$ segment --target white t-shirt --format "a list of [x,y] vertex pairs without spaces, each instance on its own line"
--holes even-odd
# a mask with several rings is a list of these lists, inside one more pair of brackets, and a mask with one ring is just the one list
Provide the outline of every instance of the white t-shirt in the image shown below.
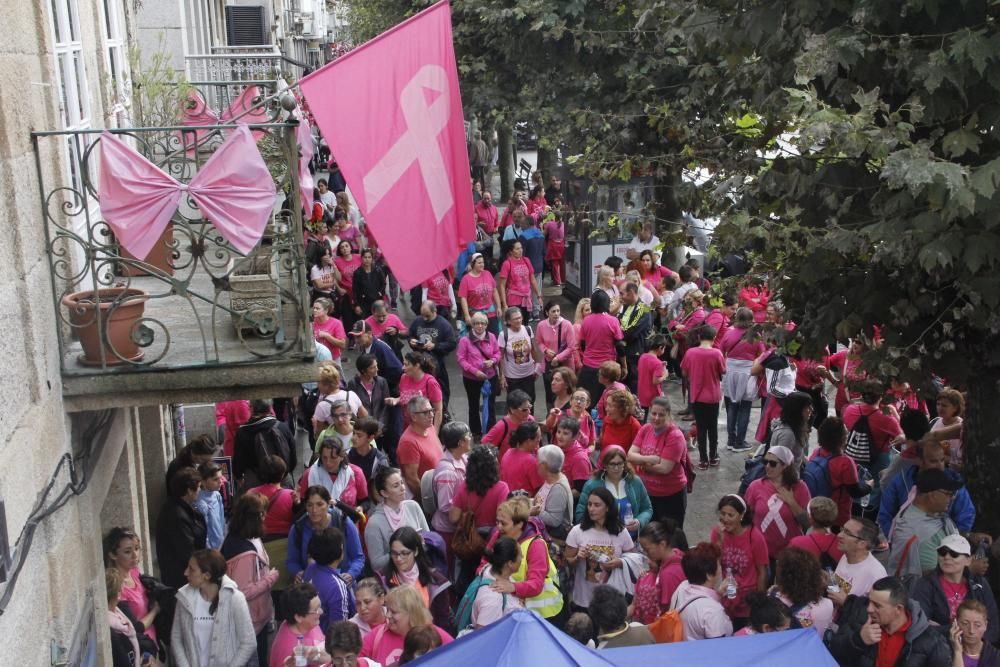
[[363,407],[360,397],[353,391],[339,390],[320,398],[317,404],[314,412],[313,419],[322,423],[331,424],[333,420],[331,416],[332,403],[339,401],[346,400],[353,415],[357,415],[359,408]]
[[211,651],[211,641],[214,619],[210,612],[211,602],[207,600],[206,601],[200,593],[195,596],[192,612],[195,641],[198,651],[198,658],[200,667],[209,667]]
[[[488,625],[499,620],[505,615],[517,609],[524,608],[524,602],[514,594],[502,594],[492,590],[489,585],[480,587],[474,600],[471,621],[474,627],[480,627]],[[483,579],[493,579],[492,573],[487,567],[483,573]]]
[[868,594],[873,584],[878,580],[888,575],[882,563],[870,552],[866,559],[856,564],[849,564],[846,555],[841,558],[835,571],[835,575],[842,592],[859,596],[864,596]]
[[320,200],[323,205],[331,211],[336,208],[337,204],[336,195],[333,191],[328,190],[320,196]]
[[652,251],[657,258],[659,254],[656,247],[660,245],[660,241],[656,235],[652,235],[649,241],[645,242],[645,243],[640,240],[638,235],[636,234],[626,247],[629,250],[635,250],[638,252],[648,250]]
[[528,327],[523,324],[517,332],[505,327],[498,338],[498,345],[504,356],[504,374],[507,379],[520,379],[535,376],[536,364],[533,353],[532,339],[528,332]]
[[580,607],[589,607],[594,586],[607,583],[607,573],[603,571],[595,572],[592,557],[597,553],[602,553],[611,558],[619,558],[624,553],[633,550],[634,544],[628,530],[621,530],[618,535],[612,535],[607,531],[594,528],[583,530],[580,525],[575,525],[570,531],[566,539],[567,546],[579,549],[585,546],[590,546],[591,558],[578,560],[576,564],[575,581],[571,600]]

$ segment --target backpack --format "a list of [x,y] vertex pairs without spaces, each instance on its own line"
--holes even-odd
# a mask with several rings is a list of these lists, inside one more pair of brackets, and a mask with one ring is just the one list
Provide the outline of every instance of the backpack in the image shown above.
[[848,434],[844,453],[853,459],[856,463],[863,464],[868,464],[875,458],[873,454],[873,441],[868,421],[868,415],[861,414],[853,427]]
[[692,603],[700,599],[707,599],[703,596],[699,596],[687,601],[681,608],[669,610],[647,626],[657,643],[674,643],[684,641],[684,628],[681,614],[686,607]]
[[304,388],[300,395],[298,403],[297,418],[298,424],[310,432],[312,431],[312,419],[319,401],[319,392],[318,387],[307,391]]
[[811,497],[815,498],[820,496],[828,498],[832,497],[832,483],[830,475],[829,466],[832,457],[823,456],[818,454],[807,462],[802,472],[802,479],[810,491]]
[[434,477],[435,469],[431,469],[424,472],[420,479],[421,505],[425,514],[430,517],[437,511],[438,505],[433,483]]
[[820,552],[819,556],[821,567],[825,570],[835,570],[838,565],[838,561],[831,556],[829,552],[829,547],[825,550],[821,548],[812,535],[809,535],[810,539],[814,545]]
[[[472,622],[472,614],[475,601],[479,591],[482,587],[490,585],[494,581],[479,574],[472,581],[460,600],[456,608],[455,615],[455,628],[459,633],[471,627]],[[506,594],[503,597],[503,607],[506,608]]]
[[276,421],[270,428],[258,430],[254,435],[254,444],[255,458],[259,467],[268,456],[277,455],[287,463],[289,471],[293,468],[291,455],[293,444],[289,442],[285,435],[279,428],[279,422]]
[[763,449],[760,453],[750,457],[745,460],[745,469],[740,479],[740,485],[737,493],[742,497],[745,497],[746,492],[751,483],[765,476],[766,466],[764,459],[770,447],[770,433],[769,433]]
[[[789,606],[788,611],[790,618],[790,624],[789,629],[802,629],[803,627],[800,619],[796,616],[800,611],[809,605],[809,603],[805,603],[803,604]],[[768,595],[772,598],[780,600],[776,591],[772,590]]]

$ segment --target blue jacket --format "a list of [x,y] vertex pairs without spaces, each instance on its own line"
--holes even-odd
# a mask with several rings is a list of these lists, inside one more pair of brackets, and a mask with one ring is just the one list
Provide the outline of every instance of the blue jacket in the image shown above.
[[520,236],[525,256],[531,261],[535,274],[541,273],[543,269],[545,250],[545,240],[544,233],[536,227],[532,226],[524,230]]
[[220,549],[226,534],[226,526],[222,495],[217,491],[200,490],[197,499],[194,503],[194,507],[204,516],[207,529],[207,535],[206,544],[209,549]]
[[[329,511],[332,520],[330,525],[339,529],[344,533],[345,555],[337,572],[350,574],[355,581],[359,579],[364,566],[365,562],[358,531],[352,520],[346,517],[335,507],[331,507]],[[308,564],[308,548],[313,532],[307,515],[303,515],[292,526],[289,532],[288,545],[288,552],[286,562],[288,573],[293,577],[306,568]]]
[[[914,485],[919,466],[911,466],[892,478],[888,485],[883,489],[878,518],[878,524],[886,536],[890,536],[892,523],[896,515],[907,499],[911,489]],[[961,532],[966,533],[971,531],[976,517],[976,511],[968,492],[964,486],[955,493],[949,508],[949,516]],[[944,470],[950,478],[958,480],[962,479],[958,473],[952,470]]]
[[[648,493],[640,479],[635,476],[628,476],[625,481],[626,495],[632,506],[633,516],[639,524],[640,530],[652,519],[653,510]],[[586,482],[581,492],[575,511],[575,522],[579,523],[582,519],[586,510],[587,499],[593,489],[604,486],[604,477],[597,479],[591,479]]]
[[325,633],[332,622],[349,620],[356,612],[354,595],[352,589],[340,577],[337,571],[326,565],[320,565],[314,562],[305,569],[304,576],[304,581],[311,583],[316,588],[318,596],[321,600],[323,611],[320,622],[320,626]]

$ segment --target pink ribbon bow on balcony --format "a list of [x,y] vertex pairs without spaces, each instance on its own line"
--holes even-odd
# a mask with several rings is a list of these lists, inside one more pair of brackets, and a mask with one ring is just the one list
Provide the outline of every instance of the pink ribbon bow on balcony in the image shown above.
[[299,173],[301,205],[306,212],[310,212],[312,209],[314,182],[313,176],[309,169],[309,165],[315,153],[310,123],[300,110],[300,121],[296,131],[296,138],[300,148],[299,167]]
[[[182,124],[188,126],[202,126],[215,125],[220,123],[253,124],[268,123],[267,108],[262,105],[255,107],[254,100],[261,94],[257,85],[249,85],[241,92],[221,114],[210,108],[201,95],[194,91],[190,91],[187,96],[187,102],[182,111]],[[200,145],[211,130],[195,130],[195,145]],[[260,130],[253,130],[254,137],[258,139],[265,133]],[[192,151],[193,146],[187,149]]]
[[275,206],[276,190],[273,180],[248,128],[240,125],[186,185],[171,177],[116,136],[106,131],[101,134],[101,161],[99,179],[99,198],[102,214],[123,247],[140,260],[145,259],[176,211],[184,191],[188,192],[203,214],[235,249],[245,256],[259,241]]

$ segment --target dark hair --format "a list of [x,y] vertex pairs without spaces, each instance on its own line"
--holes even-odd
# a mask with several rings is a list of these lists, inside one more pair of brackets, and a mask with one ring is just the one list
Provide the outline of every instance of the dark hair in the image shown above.
[[610,297],[603,289],[597,289],[592,293],[590,302],[592,314],[604,313],[608,313],[610,309]]
[[869,550],[873,550],[879,543],[879,538],[880,528],[873,520],[866,517],[852,517],[848,520],[858,521],[861,525],[861,528],[858,532],[858,539],[867,543]]
[[673,518],[665,517],[660,521],[651,521],[640,530],[639,537],[647,539],[651,541],[655,544],[664,544],[682,551],[687,551],[689,547],[686,535]]
[[269,484],[279,484],[284,478],[287,473],[287,465],[283,458],[277,455],[273,454],[266,457],[259,465],[259,475],[262,482]]
[[684,283],[690,282],[694,269],[690,266],[686,264],[678,269],[678,274],[683,284]]
[[539,423],[531,421],[519,424],[509,436],[509,444],[511,448],[519,447],[522,443],[535,438],[538,434],[540,430]]
[[213,455],[218,447],[213,437],[207,434],[203,434],[190,440],[184,449],[190,454],[205,455]]
[[763,634],[765,625],[770,626],[773,630],[784,626],[790,619],[790,613],[788,607],[779,599],[760,591],[752,591],[746,595],[745,599],[750,609],[750,624],[754,631]]
[[436,648],[441,646],[442,641],[436,629],[433,625],[418,625],[410,628],[404,639],[403,651],[400,657],[399,665],[405,664],[423,655]]
[[213,477],[223,469],[214,461],[210,461],[200,464],[198,467],[198,472],[202,480],[207,480]]
[[440,440],[443,446],[447,450],[453,450],[458,448],[465,439],[471,437],[471,431],[469,427],[465,422],[457,421],[452,421],[442,425],[440,433]]
[[903,411],[900,416],[899,423],[906,439],[915,442],[921,440],[930,430],[929,421],[926,415],[920,410],[907,409]]
[[847,431],[843,422],[839,417],[831,416],[824,419],[817,430],[817,441],[819,445],[835,456],[841,454],[846,441]]
[[711,325],[703,324],[699,329],[699,341],[710,341],[714,340],[717,334],[717,330]]
[[501,570],[506,564],[517,560],[520,548],[517,542],[509,537],[503,536],[496,541],[491,549],[487,549],[484,555],[486,560],[490,565],[494,573],[499,575]]
[[507,393],[507,399],[506,403],[508,412],[511,412],[516,409],[523,406],[526,403],[531,403],[531,398],[527,393],[520,389],[516,389]]
[[747,503],[743,500],[741,496],[737,496],[733,494],[728,494],[719,499],[717,506],[717,511],[719,511],[724,507],[729,507],[733,509],[741,515],[741,525],[746,526],[751,525],[753,521],[752,510]]
[[662,333],[652,333],[647,340],[647,349],[651,351],[652,350],[663,347],[664,349],[667,345],[667,339]]
[[499,482],[499,468],[497,460],[492,448],[487,445],[475,445],[469,453],[466,465],[465,483],[468,491],[484,497],[493,486]]
[[778,555],[775,581],[780,591],[791,600],[793,605],[803,605],[815,602],[824,597],[826,585],[825,577],[818,558],[807,551],[796,547],[788,547]]
[[696,585],[704,585],[710,576],[715,575],[718,570],[721,556],[721,551],[717,545],[712,543],[701,542],[686,552],[682,558],[681,565],[685,576],[690,583]]
[[117,552],[122,541],[129,539],[139,541],[138,535],[130,528],[124,527],[113,527],[104,538],[103,543],[103,551],[106,566],[110,567],[112,563],[110,555]]
[[359,626],[348,620],[344,620],[331,623],[326,632],[325,648],[327,653],[331,654],[335,651],[339,651],[347,653],[356,654],[360,652],[362,648],[363,642]]
[[332,498],[328,490],[324,486],[318,485],[312,485],[307,488],[301,502],[307,502],[312,496],[316,495],[322,498],[327,504],[332,504]]
[[371,247],[366,247],[359,252],[359,256],[362,258],[366,255],[370,255],[374,261],[374,252]]
[[340,457],[339,469],[345,469],[349,464],[347,457],[348,449],[340,438],[329,436],[325,436],[317,443],[316,452],[317,457],[322,461],[322,455],[325,450],[330,450]]
[[566,622],[565,631],[572,638],[585,645],[593,639],[593,622],[588,614],[581,612],[572,613]]
[[657,267],[657,263],[655,255],[651,249],[645,249],[640,252],[638,257],[641,263],[641,261],[644,256],[649,256],[652,262],[652,268]]
[[[432,583],[433,567],[424,542],[419,533],[410,526],[402,526],[393,532],[388,541],[389,550],[394,542],[398,542],[413,552],[418,572],[418,579],[422,585],[427,586]],[[387,565],[383,573],[385,579],[388,583],[397,572],[394,560],[390,557]]]
[[604,265],[608,266],[612,268],[616,271],[620,268],[624,262],[623,258],[613,255],[604,260]]
[[885,393],[885,389],[881,382],[871,379],[866,379],[856,384],[855,388],[861,395],[862,401],[866,404],[872,405],[876,404],[881,400]]
[[634,282],[629,282],[625,283],[623,290],[627,292],[638,292],[639,286]]
[[[607,514],[605,519],[604,526],[609,533],[613,535],[618,535],[623,529],[618,510],[618,505],[611,493],[608,489],[603,486],[599,486],[591,490],[587,500],[589,501],[589,496],[596,496],[607,506]],[[580,526],[582,530],[588,530],[594,527],[594,524],[590,518],[589,511],[585,509]]]
[[[226,560],[218,550],[210,549],[201,549],[192,553],[190,559],[195,560],[200,570],[209,574],[210,581],[221,589],[222,580],[227,571],[227,565]],[[219,591],[218,589],[210,605],[209,612],[213,617],[218,607],[219,599]]]
[[377,363],[377,358],[371,354],[366,353],[359,356],[356,361],[356,368],[359,373],[363,373]]
[[399,468],[390,467],[386,467],[380,469],[373,478],[372,483],[373,487],[380,495],[383,494],[387,486],[388,481],[391,476],[401,474]]
[[354,431],[360,431],[365,433],[371,437],[377,436],[381,430],[381,425],[377,420],[370,416],[358,417],[354,425]]
[[735,294],[729,293],[722,293],[721,300],[723,305],[728,307],[737,305],[737,298]]
[[256,415],[270,413],[273,408],[273,401],[270,399],[255,399],[251,401],[251,410],[252,414]]
[[623,593],[611,586],[605,584],[594,587],[592,593],[592,599],[588,608],[588,612],[599,633],[611,632],[622,628],[626,623],[628,611],[628,604]]
[[783,424],[791,428],[798,438],[802,437],[803,432],[807,432],[809,425],[807,421],[803,418],[803,412],[806,407],[812,405],[812,399],[810,395],[804,392],[798,391],[793,391],[785,397],[781,405],[781,409],[780,418]]
[[201,476],[195,468],[191,467],[182,467],[176,471],[170,481],[169,494],[171,498],[179,500],[190,491],[198,489],[201,481]]
[[666,274],[661,277],[661,282],[667,290],[672,290],[677,286],[677,281],[673,274]]
[[333,526],[329,526],[314,532],[307,548],[308,556],[321,565],[329,565],[341,559],[344,553],[344,535],[341,530]]
[[570,416],[562,416],[557,423],[557,430],[560,429],[570,431],[575,438],[579,434],[580,428],[580,424],[577,418]]
[[556,306],[560,306],[559,301],[552,299],[544,303],[543,312],[548,314],[551,309]]
[[296,623],[295,616],[306,616],[309,612],[310,603],[313,598],[318,596],[318,591],[311,583],[305,582],[290,585],[282,594],[280,608],[284,613],[283,620],[290,624]]
[[306,258],[307,262],[310,267],[316,266],[321,267],[323,258],[331,253],[328,244],[324,243],[310,243],[306,248]]
[[435,372],[436,364],[433,358],[428,353],[417,351],[409,351],[404,356],[404,360],[411,365],[419,366],[424,373],[433,375]]
[[230,516],[228,528],[228,534],[247,540],[264,537],[264,515],[268,507],[268,500],[264,495],[254,492],[250,492],[237,497]]
[[871,588],[872,591],[889,592],[889,600],[891,604],[906,606],[909,598],[906,587],[899,578],[892,576],[887,576],[876,581]]

